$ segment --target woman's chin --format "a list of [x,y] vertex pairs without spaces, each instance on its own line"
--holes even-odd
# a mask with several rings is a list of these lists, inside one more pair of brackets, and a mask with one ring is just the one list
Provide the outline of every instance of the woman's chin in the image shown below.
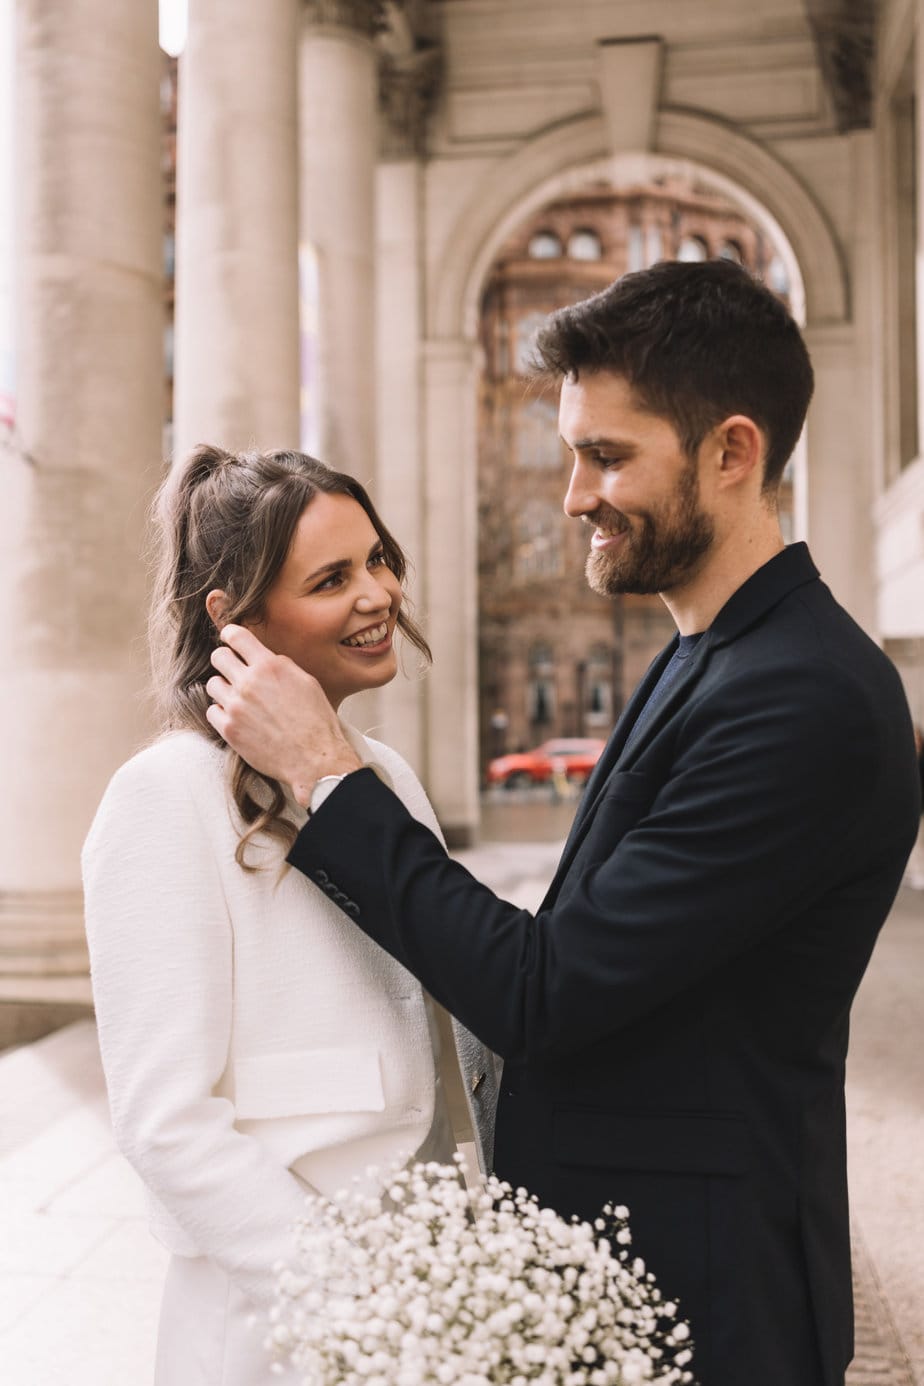
[[[398,672],[397,663],[395,659],[379,669],[370,668],[361,679],[359,676],[350,681],[349,685],[339,691],[339,701],[355,696],[364,692],[371,691],[385,686],[394,680]],[[336,706],[333,698],[328,694],[329,700]]]

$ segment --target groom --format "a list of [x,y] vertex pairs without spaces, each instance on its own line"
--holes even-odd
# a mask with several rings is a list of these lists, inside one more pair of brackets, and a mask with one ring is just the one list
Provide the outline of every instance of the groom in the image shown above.
[[798,329],[780,302],[733,263],[661,263],[551,317],[538,339],[543,366],[561,381],[560,430],[574,460],[564,510],[591,526],[588,581],[600,593],[660,593],[679,631],[633,695],[587,787],[554,881],[535,917],[499,899],[452,860],[369,769],[361,769],[314,681],[240,628],[226,627],[209,686],[212,725],[257,768],[288,783],[312,814],[288,858],[506,1061],[496,1130],[496,1172],[567,1214],[592,1217],[608,1199],[629,1205],[635,1249],[692,1323],[695,1373],[703,1386],[841,1386],[853,1347],[845,1150],[844,1075],[849,1009],[918,829],[919,794],[909,713],[894,668],[830,595],[803,544],[784,547],[777,516],[777,489],[812,395],[812,369]]

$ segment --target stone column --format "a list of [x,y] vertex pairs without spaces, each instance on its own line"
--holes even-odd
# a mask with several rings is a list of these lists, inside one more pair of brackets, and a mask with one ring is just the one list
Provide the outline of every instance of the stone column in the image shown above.
[[477,573],[477,485],[476,346],[468,341],[430,341],[425,348],[424,396],[426,467],[426,505],[424,518],[427,627],[435,661],[426,683],[426,785],[450,845],[465,846],[473,842],[479,819],[478,780]]
[[372,486],[375,479],[375,174],[379,145],[377,62],[372,38],[383,23],[385,6],[382,0],[304,0],[299,46],[299,131],[300,235],[317,256],[319,285],[319,451],[321,459]]
[[233,449],[298,446],[299,436],[296,60],[299,0],[190,0],[188,41],[179,63],[174,457],[179,457],[198,442],[211,442]]
[[872,481],[869,454],[868,378],[859,363],[855,327],[843,324],[831,325],[807,325],[803,334],[814,365],[815,390],[805,430],[807,459],[806,463],[807,537],[814,559],[836,598],[868,632],[876,634],[875,588],[872,579],[872,536],[871,527]]
[[877,320],[874,277],[880,263],[876,241],[877,175],[872,134],[855,130],[845,137],[850,141],[855,213],[852,240],[852,310],[850,323],[808,323],[803,332],[813,362],[816,383],[805,431],[805,508],[806,536],[821,574],[837,598],[875,639],[877,635],[875,540],[872,512],[875,495],[875,470],[881,424],[875,408],[873,384],[877,353]]
[[0,0],[0,447],[13,424],[15,415],[14,330],[15,263],[14,258],[14,214],[15,182],[13,170],[14,148],[13,130],[14,110],[14,33],[13,0]]
[[79,850],[108,777],[148,734],[142,696],[147,682],[144,637],[145,578],[140,555],[148,496],[160,475],[163,341],[158,17],[156,0],[136,0],[129,5],[18,0],[16,32],[18,281],[16,430],[5,463],[0,626],[4,632],[0,662],[0,721],[5,733],[3,815],[0,833],[0,966],[3,1000],[32,997],[46,1003],[89,996],[82,943]]
[[[407,586],[415,612],[423,621],[426,608],[423,451],[421,397],[423,219],[422,214],[422,155],[428,114],[439,83],[439,50],[426,48],[386,59],[382,67],[380,93],[384,123],[383,156],[377,171],[376,324],[377,374],[377,470],[376,501],[386,522],[411,560],[412,569]],[[420,677],[418,653],[408,646],[402,661],[403,673],[380,693],[383,735],[424,777],[426,773],[425,704],[428,674]]]

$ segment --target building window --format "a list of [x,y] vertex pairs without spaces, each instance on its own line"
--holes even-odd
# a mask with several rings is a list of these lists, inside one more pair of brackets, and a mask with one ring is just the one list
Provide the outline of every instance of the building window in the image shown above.
[[527,688],[527,715],[530,723],[540,728],[553,721],[555,710],[554,661],[551,647],[543,643],[537,643],[530,648],[528,657],[529,673]]
[[559,576],[562,571],[562,519],[560,510],[550,502],[535,499],[525,502],[519,513],[516,529],[516,543],[514,553],[514,578],[520,582]]
[[645,236],[645,261],[646,267],[655,264],[663,258],[663,245],[661,227],[656,224],[651,224],[646,227]]
[[172,380],[174,375],[174,325],[172,321],[168,321],[164,326],[163,337],[163,351],[164,373],[168,380]]
[[782,297],[789,296],[791,285],[788,271],[784,261],[779,255],[774,255],[770,262],[767,272],[767,283],[774,293]]
[[628,244],[628,268],[630,272],[641,271],[645,267],[644,254],[644,235],[642,227],[632,223],[629,227]]
[[552,259],[560,257],[563,252],[561,240],[555,233],[547,230],[540,230],[533,234],[528,243],[528,254],[531,259]]
[[568,254],[572,259],[586,261],[596,261],[602,259],[602,245],[599,237],[594,231],[587,229],[578,229],[570,237],[568,243]]
[[523,468],[558,469],[562,462],[562,447],[558,432],[558,417],[556,405],[549,401],[535,399],[526,404],[519,413],[517,425],[516,462]]
[[612,679],[612,656],[610,650],[602,645],[596,645],[591,650],[587,659],[586,670],[584,721],[585,727],[589,729],[598,729],[611,726],[613,718]]
[[684,262],[701,262],[708,259],[708,248],[705,241],[700,236],[688,235],[681,239],[677,253],[677,260]]
[[533,312],[525,315],[518,320],[516,326],[515,368],[518,373],[524,374],[529,371],[532,358],[536,334],[545,321],[547,315],[542,312]]
[[733,240],[727,240],[722,246],[719,252],[718,258],[731,261],[739,265],[743,265],[743,253],[739,244]]

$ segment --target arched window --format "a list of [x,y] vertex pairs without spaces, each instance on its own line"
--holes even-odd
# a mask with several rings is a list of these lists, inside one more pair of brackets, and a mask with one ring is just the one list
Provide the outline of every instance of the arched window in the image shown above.
[[560,257],[563,251],[561,240],[554,232],[547,230],[539,230],[533,234],[528,244],[528,254],[530,258],[539,259],[552,259]]
[[729,239],[723,244],[719,252],[718,258],[731,261],[739,265],[743,264],[743,254],[741,246],[734,240]]
[[663,258],[663,244],[661,228],[656,224],[650,224],[646,227],[645,238],[645,266],[648,267],[656,263]]
[[770,288],[777,294],[783,296],[789,294],[791,286],[788,272],[785,263],[779,255],[775,255],[770,262],[767,273],[767,282]]
[[569,239],[567,248],[569,257],[576,260],[589,261],[595,261],[602,258],[602,247],[600,239],[595,231],[583,228],[574,231]]
[[701,262],[708,259],[708,248],[705,241],[701,237],[693,235],[687,235],[682,238],[677,252],[677,260],[684,262]]
[[562,464],[562,447],[558,432],[558,418],[556,405],[551,401],[536,399],[530,401],[520,410],[517,420],[516,447],[516,460],[518,465],[525,468],[556,469]]
[[536,311],[526,314],[517,321],[516,328],[515,353],[515,371],[522,374],[528,370],[533,350],[534,340],[537,332],[546,319],[546,313]]
[[628,241],[628,268],[630,272],[639,271],[645,267],[644,252],[644,237],[643,228],[637,224],[631,224],[629,228]]
[[534,499],[526,502],[519,512],[514,553],[514,578],[520,582],[558,576],[562,571],[562,534],[563,518],[558,507],[547,501]]

